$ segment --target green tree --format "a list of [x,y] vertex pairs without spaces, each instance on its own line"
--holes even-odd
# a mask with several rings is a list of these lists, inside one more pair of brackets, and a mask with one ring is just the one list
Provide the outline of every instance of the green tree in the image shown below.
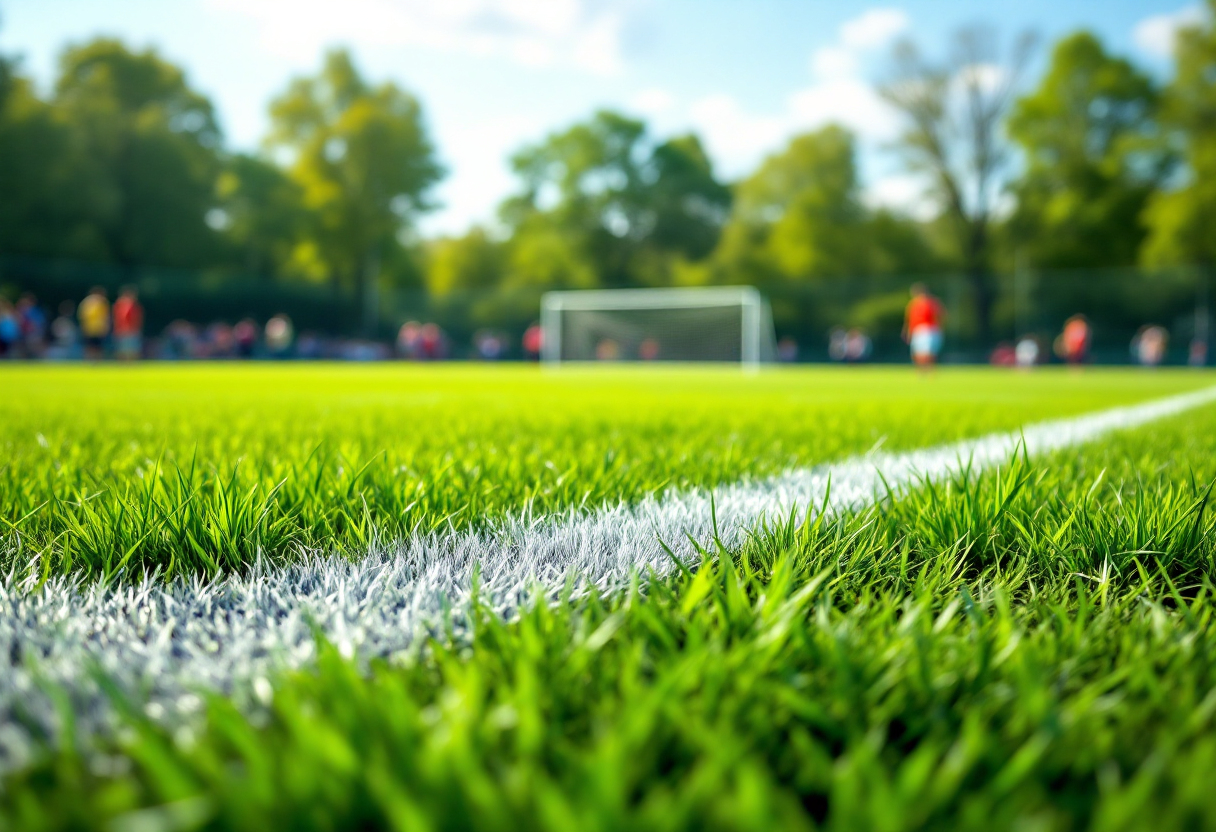
[[907,126],[899,141],[909,168],[927,177],[930,196],[935,199],[949,223],[957,253],[972,289],[977,335],[981,342],[989,341],[995,290],[991,269],[993,216],[1000,194],[1000,182],[1009,161],[1009,148],[1000,128],[1033,47],[1033,37],[1024,34],[1005,57],[992,30],[975,25],[956,32],[950,56],[942,62],[927,60],[912,41],[901,41],[894,49],[895,76],[879,90],[884,99],[901,113]]
[[96,219],[112,209],[111,192],[96,166],[90,163],[78,134],[59,111],[37,98],[29,81],[9,61],[0,61],[0,182],[4,191],[0,204],[0,254],[103,259],[108,255]]
[[826,278],[859,276],[893,272],[915,273],[927,269],[932,255],[914,224],[886,212],[870,212],[862,202],[856,167],[853,135],[839,126],[830,126],[794,138],[784,150],[765,159],[757,171],[737,186],[734,208],[715,257],[717,280],[773,286]]
[[152,50],[133,52],[117,40],[103,39],[67,49],[62,58],[53,103],[83,142],[83,150],[107,190],[106,208],[93,218],[110,259],[125,265],[199,266],[213,261],[218,252],[217,236],[204,219],[214,204],[216,179],[220,170],[220,133],[208,98],[190,88],[182,71]]
[[493,290],[501,285],[504,272],[504,258],[503,245],[491,237],[483,228],[475,227],[462,236],[438,238],[427,245],[428,261],[426,271],[426,286],[433,297],[441,298],[460,292]]
[[1152,136],[1158,95],[1151,80],[1128,61],[1109,55],[1095,36],[1084,31],[1060,40],[1053,50],[1049,67],[1037,89],[1017,102],[1008,121],[1009,134],[1025,153],[1026,170],[1013,189],[1018,204],[1010,224],[1015,240],[1033,265],[1053,267],[1122,266],[1134,264],[1146,232],[1141,217],[1148,198],[1166,173],[1168,159]]
[[[429,192],[443,175],[417,99],[391,82],[372,86],[360,74],[345,50],[330,51],[318,76],[297,79],[271,104],[272,130],[267,142],[271,148],[286,148],[294,157],[289,171],[302,190],[313,219],[310,234],[317,253],[334,284],[355,286],[366,310],[382,264],[420,214],[430,209]],[[365,329],[373,323],[365,317]]]
[[309,217],[303,202],[303,192],[299,185],[279,167],[268,161],[245,154],[237,154],[227,160],[217,186],[219,206],[212,214],[213,224],[222,229],[239,267],[250,274],[277,277],[289,272],[293,255],[305,232]]
[[1150,265],[1216,265],[1216,0],[1207,0],[1208,15],[1205,24],[1181,30],[1175,43],[1176,72],[1164,93],[1162,119],[1180,148],[1185,167],[1181,186],[1154,194],[1147,209],[1145,218],[1150,231],[1142,253],[1143,260]]
[[[511,161],[523,184],[520,192],[504,204],[501,215],[512,230],[512,272],[524,280],[562,280],[583,286],[591,274],[593,283],[608,286],[624,286],[668,281],[672,258],[700,259],[713,250],[730,205],[730,190],[716,180],[707,155],[696,136],[683,136],[655,145],[642,122],[603,110],[588,120],[521,150]],[[521,272],[535,267],[539,276],[526,279]]]

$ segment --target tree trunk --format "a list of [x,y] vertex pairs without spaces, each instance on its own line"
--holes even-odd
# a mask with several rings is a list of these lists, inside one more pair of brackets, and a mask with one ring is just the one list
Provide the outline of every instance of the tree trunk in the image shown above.
[[987,261],[987,227],[986,218],[971,219],[965,255],[965,271],[973,293],[977,340],[981,349],[986,350],[992,346],[991,337],[991,315],[995,300],[995,295]]

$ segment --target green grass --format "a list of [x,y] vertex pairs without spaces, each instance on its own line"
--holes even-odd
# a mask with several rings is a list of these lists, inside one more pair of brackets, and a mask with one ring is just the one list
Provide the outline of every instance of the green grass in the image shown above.
[[881,442],[886,449],[912,447],[1198,387],[1207,376],[1178,372],[998,373],[952,369],[925,380],[903,369],[774,371],[751,377],[720,369],[544,373],[534,368],[193,365],[189,366],[0,368],[5,405],[0,417],[0,569],[37,561],[46,572],[108,576],[160,568],[165,576],[241,571],[259,554],[284,561],[309,547],[358,557],[375,535],[390,538],[442,527],[469,527],[512,513],[552,511],[640,498],[672,486],[709,485],[862,452]]
[[[0,829],[729,829],[1216,829],[1210,782],[1216,758],[1216,526],[1208,503],[1216,469],[1216,409],[1209,408],[1093,445],[939,485],[831,522],[777,523],[736,551],[708,550],[699,569],[572,605],[538,605],[507,623],[483,611],[470,639],[436,638],[407,660],[369,670],[326,649],[317,668],[277,680],[267,710],[247,717],[214,696],[201,725],[169,735],[131,704],[126,731],[84,751],[61,749],[5,783],[0,794]],[[606,446],[627,448],[629,498],[672,481],[709,482],[727,473],[705,462],[697,442],[715,442],[712,425],[737,424],[741,442],[780,441],[781,451],[736,465],[749,471],[841,454],[873,443],[876,430],[893,444],[918,445],[915,432],[937,439],[1197,384],[1195,376],[943,374],[924,385],[906,376],[878,372],[760,377],[553,379],[524,375],[502,381],[546,404],[535,421],[522,410],[472,414],[458,431],[575,462]],[[315,429],[345,425],[368,443],[358,412],[378,410],[375,425],[405,418],[391,400],[343,411],[336,398],[289,438],[254,422],[263,449],[304,447]],[[544,428],[559,409],[570,426],[614,417],[629,430],[681,425],[679,408],[691,407],[688,429],[651,435],[634,446],[625,432],[548,447]],[[248,408],[255,393],[230,393],[225,406]],[[479,506],[507,511],[522,504],[491,496]],[[808,380],[806,394],[782,393],[793,380]],[[212,459],[234,462],[217,436]],[[1014,401],[989,404],[997,385]],[[549,496],[547,508],[578,502]],[[613,498],[606,480],[594,500]],[[172,398],[159,413],[186,407]]]

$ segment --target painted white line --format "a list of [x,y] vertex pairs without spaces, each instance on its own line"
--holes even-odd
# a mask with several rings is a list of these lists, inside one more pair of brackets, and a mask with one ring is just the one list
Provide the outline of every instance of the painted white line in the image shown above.
[[201,705],[196,690],[219,690],[250,704],[278,670],[308,665],[313,659],[317,631],[348,654],[364,658],[397,656],[414,644],[420,627],[439,618],[446,607],[459,612],[468,602],[475,566],[480,565],[480,598],[504,616],[540,593],[556,600],[571,581],[577,590],[617,588],[639,569],[665,573],[675,568],[659,540],[687,559],[695,553],[690,537],[704,544],[712,539],[715,508],[719,535],[728,546],[738,544],[762,517],[783,517],[823,505],[831,481],[829,512],[864,506],[890,487],[903,491],[922,479],[939,480],[967,462],[978,470],[1007,460],[1024,436],[1027,452],[1038,454],[1083,443],[1116,429],[1130,428],[1216,400],[1216,388],[1028,427],[1021,433],[1004,433],[906,453],[878,454],[707,491],[675,492],[636,505],[505,524],[491,532],[436,534],[379,546],[359,563],[319,555],[299,564],[211,582],[142,583],[125,586],[84,585],[61,578],[38,589],[11,578],[0,583],[0,772],[23,764],[32,749],[18,713],[58,735],[58,719],[37,680],[48,680],[68,695],[80,735],[113,729],[114,714],[87,668],[98,667],[158,719],[187,720]]

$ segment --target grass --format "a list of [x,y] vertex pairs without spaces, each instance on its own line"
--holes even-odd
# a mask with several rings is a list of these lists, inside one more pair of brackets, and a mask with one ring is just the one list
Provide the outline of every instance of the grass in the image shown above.
[[912,447],[1197,387],[1204,377],[1188,373],[999,374],[961,369],[922,380],[902,370],[790,370],[745,377],[734,371],[572,372],[545,375],[534,368],[198,366],[0,368],[6,402],[0,425],[0,570],[37,563],[44,573],[111,577],[159,569],[166,577],[243,571],[259,555],[285,561],[309,549],[358,557],[376,536],[391,538],[439,528],[484,525],[505,514],[537,514],[638,498],[673,486],[710,485],[861,452],[881,442],[886,449]]
[[[706,550],[700,568],[575,604],[535,605],[510,622],[481,609],[471,636],[434,638],[403,661],[365,668],[324,645],[317,668],[275,679],[261,710],[245,715],[223,697],[205,696],[205,717],[197,724],[166,730],[128,701],[125,730],[87,745],[49,748],[38,764],[9,778],[0,791],[0,829],[773,829],[1216,829],[1209,775],[1216,763],[1216,525],[1209,505],[1216,472],[1216,409],[1210,408],[1043,460],[1016,459],[999,471],[969,474],[834,521],[774,523],[736,550]],[[489,447],[514,437],[572,464],[605,447],[625,447],[627,499],[672,481],[709,482],[726,475],[699,452],[723,447],[712,426],[738,425],[738,442],[760,450],[735,469],[754,472],[868,448],[878,430],[894,445],[955,436],[1198,384],[1195,376],[944,374],[933,380],[936,403],[904,376],[798,374],[825,399],[785,395],[791,378],[507,378],[543,405],[539,425],[614,417],[627,427],[607,438],[587,432],[562,455],[521,411],[465,425]],[[306,427],[346,426],[368,443],[361,418],[334,405]],[[649,425],[680,425],[679,408],[692,408],[686,429],[630,440]],[[292,439],[262,432],[261,449],[306,444],[304,427]],[[388,425],[394,405],[363,403],[363,409]],[[524,503],[488,497],[485,512],[516,510]],[[1016,404],[987,404],[998,384]],[[593,501],[615,498],[605,479]],[[547,508],[580,503],[548,496]],[[765,457],[763,436],[782,449]]]

